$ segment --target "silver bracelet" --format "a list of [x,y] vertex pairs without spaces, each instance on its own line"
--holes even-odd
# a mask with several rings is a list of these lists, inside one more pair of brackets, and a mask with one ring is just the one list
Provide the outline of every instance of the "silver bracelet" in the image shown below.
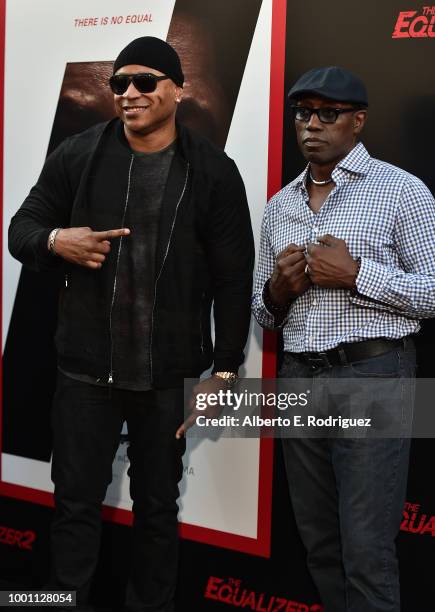
[[63,228],[54,228],[50,233],[48,239],[48,248],[50,253],[55,256],[57,254],[55,250],[55,242],[58,232]]

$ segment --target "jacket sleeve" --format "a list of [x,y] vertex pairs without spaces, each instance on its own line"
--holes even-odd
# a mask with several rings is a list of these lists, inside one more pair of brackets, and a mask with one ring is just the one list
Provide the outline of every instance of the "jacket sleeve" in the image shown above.
[[27,267],[35,271],[48,270],[58,266],[62,260],[51,255],[47,248],[47,241],[51,230],[57,227],[69,227],[73,198],[72,191],[66,168],[65,158],[68,141],[64,141],[57,149],[50,154],[46,160],[38,181],[33,187],[16,214],[12,217],[9,229],[9,240],[8,244],[10,253]]
[[243,349],[246,343],[250,322],[250,308],[254,259],[254,243],[249,210],[244,183],[234,162],[229,159],[229,167],[217,184],[213,192],[207,232],[207,247],[209,264],[211,268],[214,298],[215,342],[213,371],[230,371],[237,372],[244,359]]

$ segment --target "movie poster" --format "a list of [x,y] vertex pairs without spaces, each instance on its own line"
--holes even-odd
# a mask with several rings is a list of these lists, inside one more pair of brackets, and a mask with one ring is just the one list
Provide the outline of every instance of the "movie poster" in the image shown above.
[[[64,138],[114,116],[111,92],[107,83],[115,56],[126,44],[138,36],[151,35],[166,39],[179,51],[186,79],[185,93],[178,112],[178,120],[204,134],[228,153],[236,162],[245,181],[256,239],[267,196],[269,96],[272,0],[237,0],[221,3],[205,3],[200,0],[96,1],[43,0],[33,3],[22,0],[6,1],[5,54],[3,232],[5,237],[10,220],[36,180],[46,157]],[[3,335],[3,424],[0,493],[45,504],[52,504],[50,411],[56,376],[56,363],[53,343],[60,278],[53,274],[37,274],[22,268],[8,253],[6,238],[3,245],[2,331]],[[259,487],[270,478],[271,462],[266,460],[271,448],[256,440],[190,441],[184,459],[184,476],[181,484],[180,515],[183,536],[267,555],[269,527],[263,523],[260,538],[259,525],[261,513],[270,503],[270,495]],[[113,479],[105,500],[105,517],[127,524],[131,520],[127,457],[128,431],[123,431],[113,467]],[[256,328],[252,329],[243,373],[252,377],[262,376],[262,333]]]

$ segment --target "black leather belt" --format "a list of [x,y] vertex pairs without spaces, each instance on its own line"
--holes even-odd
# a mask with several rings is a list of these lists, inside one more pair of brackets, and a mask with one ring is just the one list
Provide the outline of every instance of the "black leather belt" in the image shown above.
[[332,349],[322,352],[288,352],[292,357],[308,365],[314,369],[332,367],[336,365],[347,365],[353,362],[360,361],[381,355],[397,348],[403,348],[406,339],[391,340],[382,338],[351,343],[344,343]]

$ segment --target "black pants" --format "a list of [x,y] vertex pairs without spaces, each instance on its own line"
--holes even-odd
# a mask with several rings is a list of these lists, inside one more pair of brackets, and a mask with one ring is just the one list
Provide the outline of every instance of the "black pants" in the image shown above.
[[175,431],[183,420],[183,389],[137,392],[101,387],[79,382],[59,373],[57,389],[52,414],[52,422],[54,441],[52,471],[52,479],[55,485],[55,514],[51,531],[52,557],[52,588],[77,591],[77,604],[84,607],[88,600],[90,583],[97,564],[101,527],[101,505],[112,477],[112,465],[119,443],[123,422],[127,421],[130,443],[128,448],[130,485],[130,494],[133,501],[133,528],[131,568],[126,598],[126,609],[130,611],[167,612],[172,611],[178,564],[178,483],[182,476],[182,456],[185,450],[185,440],[175,440]]

